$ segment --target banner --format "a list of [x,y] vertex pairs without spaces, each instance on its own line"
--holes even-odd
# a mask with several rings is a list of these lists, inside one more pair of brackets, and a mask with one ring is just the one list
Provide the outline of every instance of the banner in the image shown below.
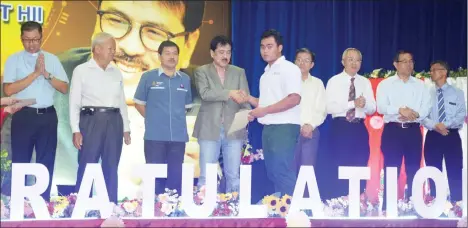
[[[117,44],[116,56],[114,63],[123,73],[130,122],[132,145],[124,145],[119,166],[119,198],[126,196],[131,197],[135,195],[141,181],[132,177],[130,172],[134,167],[145,163],[143,146],[144,120],[134,107],[132,100],[142,72],[161,66],[158,57],[153,47],[147,47],[141,37],[146,35],[139,30],[143,26],[151,27],[163,41],[169,38],[178,45],[180,49],[178,69],[185,72],[192,77],[194,68],[211,62],[209,45],[212,38],[217,35],[230,35],[230,5],[228,1],[217,2],[207,1],[70,1],[1,1],[1,70],[2,76],[6,59],[13,53],[23,50],[20,35],[21,22],[32,20],[43,23],[42,49],[58,56],[70,80],[75,66],[86,62],[91,56],[90,46],[93,34],[103,31],[113,34],[121,34],[116,38]],[[77,151],[72,142],[72,134],[69,123],[68,94],[61,94],[57,92],[54,99],[59,120],[58,127],[58,142],[54,176],[54,185],[75,185],[77,168]],[[195,106],[187,116],[188,132],[190,139],[186,146],[185,163],[195,164],[195,177],[199,177],[199,147],[195,138],[191,137],[195,120],[201,102],[192,78],[192,89]],[[7,119],[2,128],[2,148],[9,148],[9,133],[11,120]],[[101,26],[110,20],[124,22],[128,27],[111,28]],[[186,31],[190,33],[185,36],[171,36]]]

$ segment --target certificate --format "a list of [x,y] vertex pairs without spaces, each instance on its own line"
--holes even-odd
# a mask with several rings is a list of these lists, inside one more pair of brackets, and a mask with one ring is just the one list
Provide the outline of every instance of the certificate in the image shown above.
[[249,122],[248,117],[251,110],[243,110],[236,113],[232,124],[228,132],[228,135],[239,130],[244,129],[245,129],[247,125]]

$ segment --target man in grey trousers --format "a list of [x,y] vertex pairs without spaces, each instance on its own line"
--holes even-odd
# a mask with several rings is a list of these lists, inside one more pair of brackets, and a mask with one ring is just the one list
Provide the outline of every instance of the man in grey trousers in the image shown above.
[[78,159],[79,165],[76,184],[76,191],[79,191],[85,168],[88,163],[98,163],[100,158],[102,159],[102,168],[108,194],[111,202],[117,203],[118,181],[118,175],[117,173],[124,139],[127,146],[131,142],[127,108],[123,87],[123,77],[119,69],[110,64],[114,57],[116,47],[116,43],[114,39],[110,34],[104,33],[97,33],[93,39],[92,44],[93,57],[89,61],[78,66],[74,70],[71,85],[69,99],[70,123],[73,134],[73,144],[79,150]]

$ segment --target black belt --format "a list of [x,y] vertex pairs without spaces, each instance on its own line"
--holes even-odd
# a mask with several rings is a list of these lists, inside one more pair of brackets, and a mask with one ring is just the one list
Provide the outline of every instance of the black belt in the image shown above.
[[394,122],[390,122],[386,124],[394,126],[401,128],[405,128],[420,127],[420,123],[413,123],[415,122],[409,123],[404,123]]
[[86,115],[92,115],[96,112],[109,112],[116,113],[120,112],[120,110],[119,108],[109,107],[93,107],[85,106],[87,107],[82,107],[80,113]]
[[22,111],[33,112],[37,114],[51,113],[56,111],[54,107],[55,106],[48,106],[50,107],[42,108],[26,107],[22,108]]
[[336,117],[332,119],[344,121],[352,123],[363,123],[365,119],[363,118],[355,118],[350,121],[348,121],[346,117]]

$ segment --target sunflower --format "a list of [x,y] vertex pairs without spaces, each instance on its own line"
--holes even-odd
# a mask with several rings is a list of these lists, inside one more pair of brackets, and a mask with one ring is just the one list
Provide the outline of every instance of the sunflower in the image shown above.
[[284,201],[280,201],[277,205],[276,209],[276,213],[280,215],[281,217],[285,217],[288,213],[289,209],[290,206]]
[[262,201],[263,204],[268,206],[269,211],[273,211],[277,208],[277,204],[279,204],[280,200],[278,197],[274,196],[265,196],[263,200]]
[[288,205],[289,206],[291,205],[292,197],[286,194],[281,198],[281,201]]

